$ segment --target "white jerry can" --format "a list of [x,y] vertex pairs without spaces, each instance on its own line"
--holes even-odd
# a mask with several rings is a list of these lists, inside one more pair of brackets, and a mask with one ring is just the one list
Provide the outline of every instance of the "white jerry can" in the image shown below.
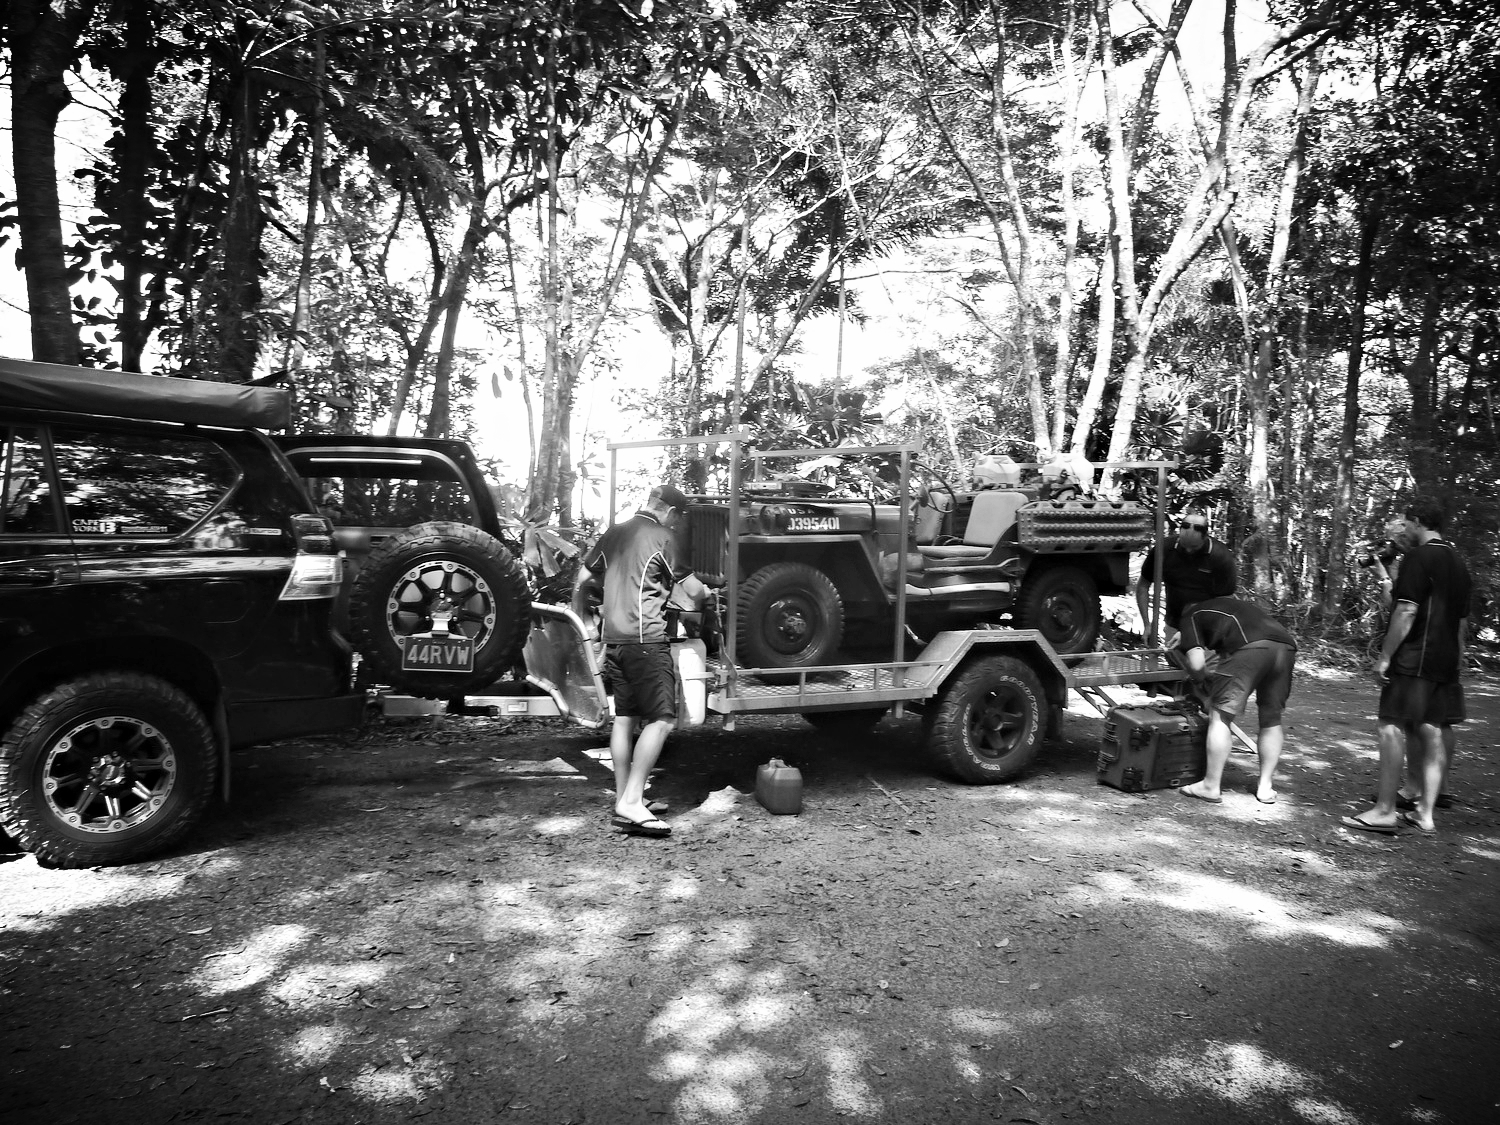
[[685,726],[701,726],[706,718],[706,644],[700,639],[673,640],[671,647],[678,678],[678,724]]

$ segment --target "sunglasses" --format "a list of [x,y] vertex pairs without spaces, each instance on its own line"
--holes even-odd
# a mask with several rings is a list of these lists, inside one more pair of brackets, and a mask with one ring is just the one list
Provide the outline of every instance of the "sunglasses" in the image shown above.
[[1202,532],[1206,532],[1207,526],[1206,524],[1195,523],[1186,521],[1181,521],[1178,525],[1179,528],[1187,530],[1193,530]]

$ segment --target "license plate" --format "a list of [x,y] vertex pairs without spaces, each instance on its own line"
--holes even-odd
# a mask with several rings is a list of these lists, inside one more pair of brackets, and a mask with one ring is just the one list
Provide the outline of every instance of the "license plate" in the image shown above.
[[792,516],[789,520],[788,531],[839,531],[839,521],[837,517],[829,516]]
[[405,640],[401,665],[403,671],[426,671],[471,672],[474,665],[474,643],[472,639],[460,635],[438,634],[408,636]]

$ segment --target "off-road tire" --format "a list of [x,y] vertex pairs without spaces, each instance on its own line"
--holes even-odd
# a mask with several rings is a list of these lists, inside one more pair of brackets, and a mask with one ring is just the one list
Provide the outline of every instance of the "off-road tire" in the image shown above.
[[[821,666],[829,662],[842,643],[844,620],[842,600],[833,582],[820,571],[804,563],[784,562],[767,565],[754,572],[740,587],[737,601],[738,619],[736,655],[740,663],[748,667],[772,669],[795,669]],[[795,676],[762,675],[768,681],[795,680]]]
[[197,705],[186,693],[157,677],[127,672],[99,672],[60,684],[29,703],[0,741],[0,826],[46,867],[79,868],[134,862],[172,846],[198,822],[214,793],[220,762],[211,728]]
[[1015,627],[1038,630],[1058,654],[1073,654],[1092,651],[1098,638],[1102,615],[1097,585],[1087,572],[1076,566],[1060,566],[1027,572],[1011,616]]
[[880,707],[835,711],[803,712],[804,719],[821,733],[837,740],[852,740],[868,735],[886,714],[889,708]]
[[961,781],[983,784],[1005,782],[1021,774],[1035,758],[1045,733],[1046,701],[1041,683],[1030,667],[1015,657],[994,655],[981,657],[964,666],[947,684],[933,707],[923,716],[928,753],[948,772]]
[[[352,640],[375,681],[424,698],[446,699],[494,682],[514,665],[526,640],[530,619],[531,592],[523,567],[499,540],[474,526],[451,522],[428,522],[390,537],[371,553],[355,580],[349,611]],[[476,641],[472,672],[402,671],[402,648],[397,638],[432,631],[432,609],[443,600],[455,611],[451,626]]]

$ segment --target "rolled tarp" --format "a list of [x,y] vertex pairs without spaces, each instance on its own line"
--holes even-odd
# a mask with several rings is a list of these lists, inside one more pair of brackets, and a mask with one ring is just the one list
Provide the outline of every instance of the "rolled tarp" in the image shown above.
[[135,419],[238,428],[285,429],[291,424],[291,397],[286,389],[85,368],[0,357],[0,407],[47,410]]

